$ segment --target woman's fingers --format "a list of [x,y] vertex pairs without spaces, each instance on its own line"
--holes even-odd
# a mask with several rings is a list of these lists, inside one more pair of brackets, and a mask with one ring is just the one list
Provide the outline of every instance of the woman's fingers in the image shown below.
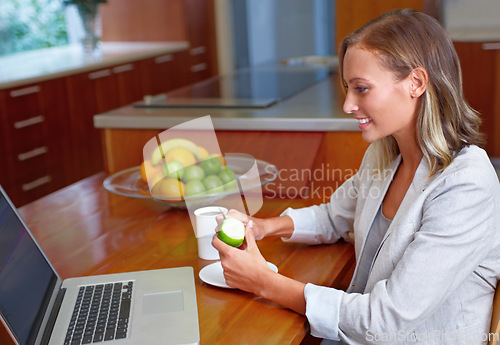
[[255,235],[252,228],[253,226],[253,222],[251,219],[247,224],[245,230],[245,239],[246,249],[249,250],[253,250],[258,249],[256,242]]

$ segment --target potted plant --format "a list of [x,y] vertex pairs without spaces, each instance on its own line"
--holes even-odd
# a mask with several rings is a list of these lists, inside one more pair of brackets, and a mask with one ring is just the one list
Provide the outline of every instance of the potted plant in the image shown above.
[[94,54],[98,49],[100,41],[100,35],[97,30],[98,26],[99,12],[99,5],[102,3],[107,3],[107,0],[63,0],[63,5],[75,5],[82,21],[84,34],[82,41],[85,54]]

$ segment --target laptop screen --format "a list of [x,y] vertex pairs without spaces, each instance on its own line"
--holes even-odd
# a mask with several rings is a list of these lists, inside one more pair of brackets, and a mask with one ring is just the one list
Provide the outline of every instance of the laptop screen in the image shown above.
[[57,278],[51,267],[24,226],[11,206],[0,188],[0,312],[21,344],[32,344],[35,339]]

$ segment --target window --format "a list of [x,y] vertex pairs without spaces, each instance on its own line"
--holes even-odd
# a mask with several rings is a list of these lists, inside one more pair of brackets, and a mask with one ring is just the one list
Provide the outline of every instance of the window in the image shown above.
[[64,6],[60,0],[2,0],[0,3],[0,55],[7,55],[22,51],[32,50],[64,45],[68,45],[68,38],[65,11]]

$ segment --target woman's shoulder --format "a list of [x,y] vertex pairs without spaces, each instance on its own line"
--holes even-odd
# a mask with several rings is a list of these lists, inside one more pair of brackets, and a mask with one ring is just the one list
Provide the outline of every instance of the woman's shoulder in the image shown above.
[[475,145],[471,145],[463,148],[461,150],[455,157],[452,163],[442,172],[440,174],[439,180],[445,180],[452,181],[455,183],[464,183],[471,184],[491,190],[491,191],[500,192],[500,185],[498,176],[485,150]]
[[495,175],[496,173],[494,168],[489,157],[485,150],[479,147],[474,145],[470,145],[463,148],[461,150],[455,157],[452,163],[445,171],[449,169],[451,173],[459,171],[467,171],[473,174],[488,175]]

